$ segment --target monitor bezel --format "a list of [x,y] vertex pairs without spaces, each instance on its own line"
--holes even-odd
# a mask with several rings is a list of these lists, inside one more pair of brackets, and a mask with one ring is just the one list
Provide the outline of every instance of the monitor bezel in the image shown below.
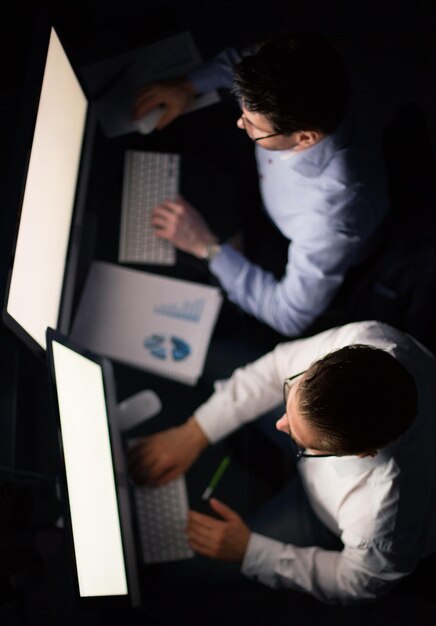
[[[63,517],[74,589],[74,595],[79,606],[86,608],[120,608],[138,607],[141,603],[141,598],[138,574],[138,562],[132,516],[132,505],[120,433],[117,422],[115,388],[112,365],[108,358],[102,357],[84,348],[59,331],[49,327],[46,332],[47,346],[47,361],[52,410],[55,421],[58,443],[58,458],[62,498]],[[84,596],[80,594],[68,492],[68,488],[59,409],[53,352],[53,342],[59,343],[100,366],[102,370],[104,392],[107,412],[109,437],[115,476],[118,513],[120,521],[122,543],[128,590],[126,596]]]
[[56,328],[67,335],[71,325],[82,235],[92,157],[97,126],[97,120],[94,105],[84,83],[71,60],[71,54],[66,47],[58,27],[46,18],[41,18],[35,25],[32,43],[29,48],[28,66],[23,88],[21,108],[12,162],[10,188],[10,206],[16,207],[15,224],[12,247],[8,266],[5,293],[2,309],[2,319],[5,325],[17,339],[35,354],[44,363],[47,352],[7,310],[12,279],[30,157],[34,135],[50,38],[53,29],[58,37],[64,51],[87,100],[87,108],[71,223]]

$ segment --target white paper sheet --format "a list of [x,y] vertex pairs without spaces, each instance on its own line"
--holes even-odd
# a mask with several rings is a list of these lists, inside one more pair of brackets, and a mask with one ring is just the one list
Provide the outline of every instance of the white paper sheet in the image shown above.
[[211,336],[222,302],[222,296],[218,288],[166,277],[131,269],[100,261],[92,264],[80,302],[71,333],[72,338],[88,349],[118,361],[194,386],[202,372]]

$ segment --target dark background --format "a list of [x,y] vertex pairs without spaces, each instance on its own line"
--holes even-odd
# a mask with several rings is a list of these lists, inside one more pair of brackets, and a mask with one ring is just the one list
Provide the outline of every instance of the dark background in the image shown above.
[[[58,2],[3,3],[1,25],[0,154],[0,290],[2,301],[13,242],[17,208],[10,200],[10,183],[14,178],[14,142],[19,129],[24,83],[35,20],[41,12],[51,15],[77,67],[188,29],[205,60],[227,45],[243,46],[269,34],[285,30],[315,29],[324,33],[341,49],[351,71],[357,73],[372,93],[385,134],[392,198],[402,239],[413,243],[416,260],[416,282],[430,270],[421,264],[424,257],[432,265],[435,242],[434,154],[436,141],[436,22],[433,2],[398,3],[394,2],[323,1],[211,2],[196,0],[124,2],[114,7],[102,2]],[[119,615],[96,611],[80,612],[74,602],[66,552],[61,533],[47,532],[46,525],[57,513],[51,478],[57,471],[56,436],[47,395],[47,374],[43,363],[25,349],[2,324],[0,328],[1,381],[0,386],[0,465],[42,474],[39,479],[22,475],[14,477],[2,469],[0,491],[3,512],[11,501],[16,502],[17,518],[0,513],[0,560],[3,565],[0,577],[0,624],[82,624],[129,623],[177,625],[186,623],[183,610],[189,615],[187,604],[170,589],[162,588],[156,605],[180,601],[180,614],[156,610],[148,616],[130,613]],[[258,602],[264,602],[264,610],[251,613],[249,594],[216,595],[234,606],[234,622],[215,607],[205,608],[189,621],[195,626],[217,623],[231,624],[310,623],[316,620],[337,624],[363,623],[384,624],[435,624],[436,610],[429,582],[435,566],[426,564],[414,580],[378,605],[356,609],[332,609],[307,598],[290,605],[281,596],[259,591]],[[434,338],[430,331],[436,314],[430,297],[428,306],[419,308],[407,323],[432,350]],[[133,373],[130,382],[132,392],[140,383],[141,376]],[[423,282],[423,289],[428,295],[429,283]],[[34,556],[35,544],[41,559]]]

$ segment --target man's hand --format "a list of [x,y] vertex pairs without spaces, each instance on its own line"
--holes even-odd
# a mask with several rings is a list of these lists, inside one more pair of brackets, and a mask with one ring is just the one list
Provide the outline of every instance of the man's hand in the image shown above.
[[192,416],[188,421],[181,425],[141,439],[129,452],[129,470],[136,483],[158,486],[162,485],[182,474],[191,466],[201,452],[208,444],[208,440]]
[[193,550],[205,556],[230,562],[242,562],[250,536],[250,530],[239,515],[230,508],[214,498],[210,498],[209,503],[214,511],[224,519],[219,520],[194,511],[189,512],[187,531],[188,541]]
[[194,99],[195,95],[194,88],[191,82],[186,78],[183,77],[150,84],[139,90],[135,100],[133,112],[133,119],[138,120],[156,107],[163,106],[163,113],[156,126],[158,130],[162,129],[183,113],[188,107]]
[[169,241],[176,247],[195,256],[199,257],[203,256],[207,245],[218,242],[218,238],[214,235],[203,218],[200,213],[181,197],[180,197],[173,201],[170,200],[166,201],[154,209],[152,215],[152,225],[155,229],[156,236]]

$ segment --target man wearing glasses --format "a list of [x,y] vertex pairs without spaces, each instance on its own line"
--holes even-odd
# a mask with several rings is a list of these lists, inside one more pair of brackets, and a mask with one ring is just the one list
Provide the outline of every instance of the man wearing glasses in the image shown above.
[[[366,108],[350,89],[347,74],[337,51],[319,34],[296,34],[272,38],[254,53],[242,57],[233,49],[227,50],[186,77],[149,86],[140,91],[135,104],[134,117],[139,118],[158,105],[166,106],[157,127],[162,129],[182,113],[197,94],[216,88],[231,88],[240,103],[240,116],[236,123],[254,144],[263,209],[273,225],[263,246],[266,252],[259,262],[267,265],[278,247],[268,239],[278,229],[277,241],[283,248],[283,254],[273,272],[263,269],[226,242],[221,242],[200,213],[182,198],[164,203],[154,211],[153,225],[157,236],[172,242],[177,248],[207,261],[211,272],[218,280],[230,299],[246,312],[285,336],[300,336],[330,304],[350,267],[360,263],[371,250],[388,205],[383,166],[378,139],[374,140],[374,122],[367,123],[356,108]],[[229,144],[229,154],[235,148]]]
[[[270,353],[235,371],[229,379],[216,384],[214,393],[183,425],[143,439],[132,453],[131,467],[134,478],[160,485],[186,471],[208,444],[217,442],[240,427],[258,419],[279,437],[275,441],[296,463],[289,485],[246,522],[225,504],[213,498],[208,502],[220,520],[195,511],[190,512],[187,533],[192,548],[203,556],[241,564],[241,572],[249,578],[274,588],[286,588],[306,592],[327,603],[349,603],[379,597],[415,568],[418,562],[436,549],[436,360],[424,347],[409,336],[381,322],[367,321],[338,327],[307,338],[280,344]],[[268,475],[268,459],[264,458],[262,463]]]

